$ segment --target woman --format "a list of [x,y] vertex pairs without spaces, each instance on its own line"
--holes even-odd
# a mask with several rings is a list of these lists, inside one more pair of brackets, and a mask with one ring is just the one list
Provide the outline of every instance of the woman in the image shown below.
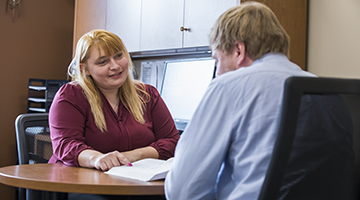
[[75,69],[69,66],[69,74],[75,80],[63,86],[57,93],[52,103],[49,113],[49,121],[53,150],[53,155],[48,163],[62,163],[66,165],[93,168],[106,171],[115,166],[128,165],[135,161],[146,158],[153,158],[166,159],[173,156],[175,147],[179,137],[178,131],[175,127],[174,122],[165,104],[155,88],[132,79],[132,71],[133,67],[130,56],[119,37],[114,34],[104,30],[93,30],[81,37],[77,44],[75,55]]

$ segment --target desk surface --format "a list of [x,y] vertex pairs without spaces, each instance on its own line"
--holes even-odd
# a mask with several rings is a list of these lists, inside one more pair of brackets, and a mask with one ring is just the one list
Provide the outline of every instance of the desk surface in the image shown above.
[[60,164],[32,164],[30,165],[17,165],[4,167],[0,168],[0,183],[16,187],[57,192],[76,193],[103,194],[126,195],[160,195],[164,194],[164,180],[157,181],[145,182],[123,178],[122,177],[109,175],[99,170],[77,167],[71,167]]

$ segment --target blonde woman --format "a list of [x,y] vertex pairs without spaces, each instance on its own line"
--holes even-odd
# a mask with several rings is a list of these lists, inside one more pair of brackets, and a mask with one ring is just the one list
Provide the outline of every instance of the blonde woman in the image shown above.
[[75,55],[75,68],[69,69],[69,73],[72,77],[73,81],[63,86],[57,93],[54,99],[49,112],[49,121],[53,150],[53,155],[48,163],[62,163],[66,165],[93,168],[106,171],[115,166],[128,165],[135,161],[146,158],[153,158],[166,159],[173,156],[175,147],[179,138],[179,135],[172,118],[164,102],[155,88],[132,79],[132,72],[133,66],[130,56],[120,38],[113,33],[103,30],[93,30],[81,37],[77,44]]

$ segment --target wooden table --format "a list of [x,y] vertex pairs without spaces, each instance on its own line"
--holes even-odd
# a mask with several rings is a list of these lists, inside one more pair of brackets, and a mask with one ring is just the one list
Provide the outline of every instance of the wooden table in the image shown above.
[[29,165],[20,165],[8,166],[0,168],[0,183],[12,186],[37,190],[71,193],[107,194],[112,195],[164,195],[164,180],[145,182],[109,175],[99,170],[77,167],[71,167],[60,164],[31,164]]

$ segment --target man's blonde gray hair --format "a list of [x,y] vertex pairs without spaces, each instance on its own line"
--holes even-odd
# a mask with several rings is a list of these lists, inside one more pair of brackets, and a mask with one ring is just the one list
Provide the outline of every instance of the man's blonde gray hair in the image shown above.
[[254,60],[261,58],[264,54],[272,52],[273,53],[282,53],[289,57],[290,38],[283,28],[273,12],[268,7],[263,4],[255,2],[246,2],[231,8],[224,13],[219,17],[212,30],[210,36],[210,43],[212,48],[218,48],[225,52],[231,52],[233,49],[236,41],[244,43],[246,51],[250,58]]

